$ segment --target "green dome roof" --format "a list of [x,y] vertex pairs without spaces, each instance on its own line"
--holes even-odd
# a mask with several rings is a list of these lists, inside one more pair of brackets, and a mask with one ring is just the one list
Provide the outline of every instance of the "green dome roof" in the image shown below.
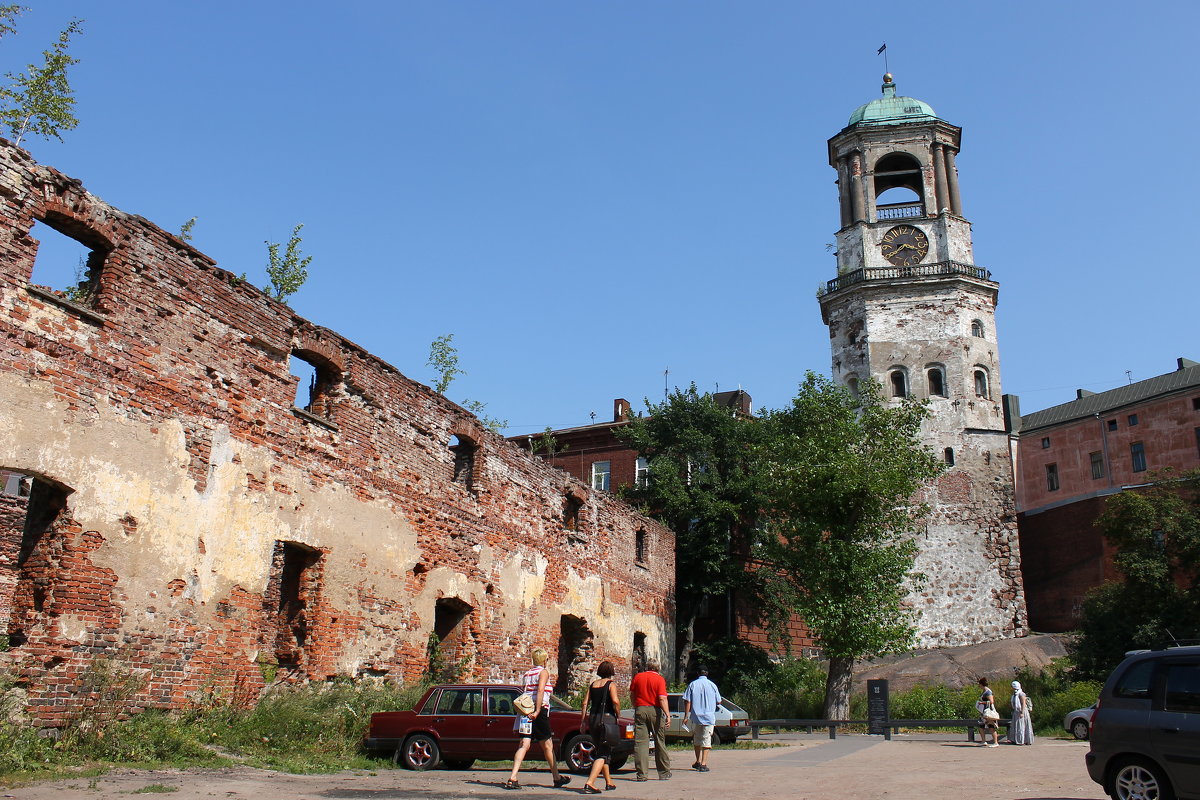
[[892,75],[889,73],[884,75],[884,83],[882,87],[883,97],[865,104],[856,109],[849,119],[848,127],[860,124],[867,125],[888,125],[934,120],[939,119],[930,105],[914,98],[896,95],[896,87]]

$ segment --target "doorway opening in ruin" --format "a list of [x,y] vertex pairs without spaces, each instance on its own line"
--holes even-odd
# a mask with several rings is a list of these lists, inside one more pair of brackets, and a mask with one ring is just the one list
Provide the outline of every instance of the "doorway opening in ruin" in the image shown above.
[[318,603],[321,585],[322,555],[320,551],[299,543],[276,540],[265,602],[274,619],[274,650],[279,667],[295,668],[300,665],[305,648],[309,643],[313,621],[312,616]]
[[429,642],[428,674],[437,682],[452,682],[460,679],[468,666],[471,656],[468,639],[469,619],[474,607],[457,597],[438,598],[435,605],[434,630]]
[[563,527],[568,530],[573,531],[579,530],[580,524],[580,515],[583,504],[583,501],[573,495],[568,495],[564,498],[563,513]]
[[631,662],[631,674],[635,675],[640,672],[644,671],[646,662],[646,635],[641,632],[635,632],[633,639],[632,655]]
[[333,363],[313,351],[294,349],[289,360],[289,371],[297,381],[294,403],[295,407],[314,415],[327,419],[332,416],[332,391],[339,381],[339,371]]
[[571,615],[562,615],[560,619],[560,633],[558,645],[558,679],[555,691],[562,696],[578,690],[590,682],[594,647],[594,638],[584,619]]
[[30,284],[50,289],[54,293],[80,305],[92,306],[98,285],[100,273],[108,251],[107,245],[81,224],[69,218],[51,214],[40,220],[35,220],[29,235],[38,242]]
[[0,470],[3,487],[0,497],[0,617],[5,623],[2,633],[13,647],[26,643],[29,629],[35,615],[43,613],[52,596],[61,554],[61,538],[56,531],[70,522],[66,509],[68,496],[74,491],[61,484],[26,473]]

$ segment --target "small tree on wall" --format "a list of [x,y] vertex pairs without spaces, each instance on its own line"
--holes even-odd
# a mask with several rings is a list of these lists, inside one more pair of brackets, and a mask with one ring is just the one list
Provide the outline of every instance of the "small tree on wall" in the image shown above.
[[313,256],[301,256],[300,252],[302,223],[298,223],[295,227],[281,255],[281,244],[268,242],[268,260],[267,272],[270,283],[267,291],[273,298],[282,302],[301,288],[308,278],[308,268]]
[[[82,20],[72,19],[49,50],[43,51],[43,63],[40,67],[30,63],[24,73],[6,73],[10,84],[0,90],[0,121],[7,129],[18,146],[29,133],[62,141],[61,132],[72,130],[80,123],[74,115],[75,98],[68,79],[68,69],[79,61],[68,53],[71,37],[82,32]],[[0,6],[0,35],[15,32],[14,19],[21,9],[16,5]]]

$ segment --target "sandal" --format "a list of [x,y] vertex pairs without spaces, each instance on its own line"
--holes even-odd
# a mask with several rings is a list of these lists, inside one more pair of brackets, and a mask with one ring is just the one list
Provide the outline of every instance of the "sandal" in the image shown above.
[[605,787],[605,790],[615,790],[617,787],[615,783],[607,783]]
[[588,794],[597,794],[601,793],[601,790],[593,786],[587,785],[585,784],[583,788],[583,793]]
[[509,779],[502,785],[504,789],[509,790],[513,790],[520,789],[520,785],[518,781]]

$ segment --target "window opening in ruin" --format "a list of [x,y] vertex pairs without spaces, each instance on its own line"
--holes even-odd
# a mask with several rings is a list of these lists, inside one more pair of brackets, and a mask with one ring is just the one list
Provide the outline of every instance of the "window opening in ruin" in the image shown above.
[[857,377],[851,376],[846,379],[846,386],[854,396],[857,399],[860,395],[859,381]]
[[2,471],[4,492],[0,497],[0,633],[7,634],[10,647],[25,644],[32,615],[44,612],[51,598],[57,578],[57,555],[54,551],[62,540],[54,531],[70,522],[66,509],[70,488],[28,474]]
[[598,461],[592,463],[591,472],[591,488],[608,491],[610,487],[611,467],[611,461]]
[[322,556],[321,552],[302,544],[276,540],[267,592],[264,599],[273,615],[275,623],[275,655],[279,666],[289,668],[297,667],[309,642],[313,622],[312,617],[320,596]]
[[436,600],[434,611],[434,630],[429,642],[428,673],[433,680],[441,682],[452,682],[462,678],[471,657],[468,646],[468,621],[474,607],[457,597],[447,597]]
[[1046,472],[1047,486],[1048,491],[1057,491],[1059,488],[1059,477],[1057,464],[1048,464],[1045,468]]
[[634,632],[631,661],[631,674],[637,674],[645,669],[646,661],[646,634],[639,632]]
[[556,685],[556,693],[562,696],[572,693],[587,685],[591,677],[591,669],[594,646],[594,638],[584,619],[573,615],[561,615],[560,620],[560,633],[558,645],[558,675]]
[[473,490],[478,445],[468,437],[456,435],[452,437],[451,443],[449,448],[453,455],[453,462],[452,481],[462,486],[468,490]]
[[908,396],[906,375],[903,370],[895,369],[889,373],[892,397],[897,398],[903,398]]
[[927,370],[927,379],[929,395],[946,397],[944,374],[941,368],[937,367],[932,367]]
[[581,513],[583,501],[573,495],[569,495],[564,498],[563,515],[563,525],[567,530],[576,531],[580,529]]
[[316,416],[328,419],[332,417],[332,390],[337,384],[340,377],[336,368],[332,363],[311,351],[293,350],[289,362],[289,371],[297,379],[296,392],[294,403],[295,407]]
[[[1092,479],[1100,479],[1105,476],[1103,454],[1099,451],[1089,453],[1089,458],[1090,462]],[[1200,428],[1197,433],[1200,434]]]
[[953,448],[944,448],[944,459],[945,463],[949,466],[955,466],[955,456]]
[[876,210],[877,220],[901,219],[925,216],[923,197],[923,179],[920,163],[910,155],[903,153],[890,153],[875,163],[874,176]]
[[636,459],[635,470],[635,483],[638,488],[644,488],[648,486],[649,482],[649,470],[648,457],[640,456]]
[[980,338],[984,338],[984,328],[982,322],[979,320],[973,320],[971,324],[971,334],[973,337]]
[[640,563],[644,563],[647,559],[647,538],[645,529],[638,529],[635,534],[635,560]]
[[1138,472],[1145,471],[1147,467],[1144,445],[1141,441],[1130,444],[1131,452],[1131,466],[1133,472]]
[[988,376],[986,371],[982,369],[976,369],[974,372],[974,379],[975,393],[977,396],[985,399],[990,397],[988,382]]
[[86,227],[71,219],[48,215],[44,220],[35,221],[30,234],[38,243],[30,284],[46,289],[67,300],[86,307],[93,304],[100,273],[107,255],[107,246],[88,232]]

